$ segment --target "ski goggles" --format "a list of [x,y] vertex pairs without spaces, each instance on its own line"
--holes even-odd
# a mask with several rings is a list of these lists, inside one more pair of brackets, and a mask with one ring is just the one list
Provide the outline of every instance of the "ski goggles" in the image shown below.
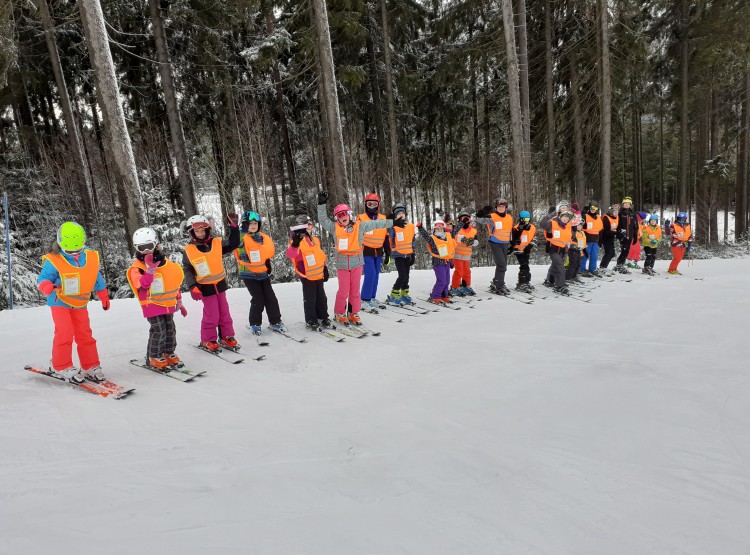
[[253,221],[260,222],[261,219],[259,214],[257,212],[253,211],[248,211],[245,213],[245,217],[246,221],[251,222]]
[[365,202],[365,206],[372,209],[376,208],[379,206],[379,202],[374,200],[369,200]]
[[210,225],[206,222],[197,222],[192,224],[192,229],[209,229]]
[[147,243],[145,243],[137,245],[135,245],[135,248],[138,253],[149,253],[153,252],[156,248],[158,244],[151,242]]
[[350,216],[348,211],[343,211],[336,214],[336,218],[339,220],[341,220],[345,218],[349,218]]
[[597,212],[599,209],[599,207],[597,206],[592,205],[589,209],[590,212]]

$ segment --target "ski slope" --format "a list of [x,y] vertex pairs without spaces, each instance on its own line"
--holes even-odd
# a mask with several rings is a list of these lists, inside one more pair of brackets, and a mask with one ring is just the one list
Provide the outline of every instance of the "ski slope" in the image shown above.
[[[25,363],[47,363],[53,330],[47,307],[0,313],[0,554],[457,554],[747,554],[750,544],[750,380],[747,358],[750,259],[683,262],[683,277],[649,279],[637,274],[631,283],[604,283],[590,293],[591,304],[565,299],[540,300],[529,306],[501,298],[396,322],[365,315],[365,322],[383,335],[336,343],[311,333],[307,345],[270,335],[270,347],[259,347],[244,329],[250,295],[240,288],[228,292],[239,339],[250,353],[268,355],[264,361],[232,366],[188,346],[197,340],[201,309],[187,297],[188,318],[177,318],[179,353],[193,370],[206,370],[209,375],[186,384],[131,366],[127,360],[144,355],[148,327],[135,300],[115,300],[109,313],[91,303],[92,325],[107,377],[137,390],[123,401],[104,399],[22,370]],[[303,336],[301,286],[295,283],[276,286],[285,321],[293,332]],[[412,273],[412,293],[426,297],[434,274],[426,271]],[[492,274],[492,268],[474,269],[475,288],[482,289]],[[381,275],[381,297],[395,280],[395,273]],[[532,283],[540,283],[547,268],[532,267]],[[326,284],[331,310],[337,284]],[[509,268],[508,284],[515,284],[516,266]]]

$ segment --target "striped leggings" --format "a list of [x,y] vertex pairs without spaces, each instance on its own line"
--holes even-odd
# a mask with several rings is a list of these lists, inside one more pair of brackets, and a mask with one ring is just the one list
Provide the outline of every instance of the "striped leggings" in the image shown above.
[[173,314],[163,314],[157,316],[146,318],[150,325],[147,353],[147,358],[159,358],[166,354],[174,354],[176,346],[176,333]]

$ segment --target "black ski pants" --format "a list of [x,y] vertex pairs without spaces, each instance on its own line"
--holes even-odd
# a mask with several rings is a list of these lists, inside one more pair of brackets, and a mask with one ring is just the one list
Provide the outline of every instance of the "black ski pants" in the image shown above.
[[502,243],[489,242],[490,246],[496,266],[493,281],[496,287],[500,288],[505,285],[505,275],[507,268],[507,256],[509,247],[508,243]]
[[327,306],[327,299],[324,287],[324,280],[309,280],[305,278],[299,278],[302,284],[304,305],[304,313],[306,323],[318,322],[318,321],[329,317]]
[[251,279],[242,279],[251,296],[251,303],[249,313],[249,324],[260,326],[262,323],[262,315],[265,308],[265,310],[270,324],[276,324],[281,322],[281,315],[278,301],[272,287],[271,280],[267,278],[263,280]]
[[395,257],[393,258],[398,274],[398,276],[392,288],[394,291],[407,290],[409,289],[410,261],[408,257]]
[[580,268],[581,258],[581,251],[578,249],[574,249],[572,248],[568,250],[568,265],[565,272],[565,279],[567,280],[575,278],[578,274]]
[[604,249],[604,255],[601,261],[600,266],[606,269],[610,261],[614,258],[615,252],[615,238],[613,234],[609,236],[601,236],[601,244]]
[[624,265],[627,259],[632,243],[632,238],[626,238],[621,240],[621,250],[617,260],[617,265]]
[[147,352],[147,358],[160,358],[166,354],[174,354],[176,347],[176,331],[174,321],[173,314],[164,314],[147,318],[150,325]]
[[549,253],[551,264],[548,274],[548,281],[552,282],[554,286],[559,288],[565,286],[565,268],[564,264],[565,260],[565,251],[556,252],[552,251]]
[[531,276],[529,263],[530,259],[530,254],[518,252],[515,255],[517,258],[519,264],[518,279],[517,283],[518,285],[530,283]]
[[653,269],[656,258],[657,251],[657,247],[643,247],[646,257],[644,267]]

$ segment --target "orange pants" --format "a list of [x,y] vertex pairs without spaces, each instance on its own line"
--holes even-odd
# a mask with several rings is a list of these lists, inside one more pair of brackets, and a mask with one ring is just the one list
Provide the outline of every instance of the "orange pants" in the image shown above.
[[674,246],[671,249],[673,256],[673,258],[671,262],[668,270],[671,271],[677,270],[678,265],[682,260],[684,256],[686,248],[682,247],[678,247]]
[[464,260],[454,259],[453,262],[454,266],[454,270],[451,283],[451,288],[457,288],[461,286],[461,280],[463,280],[467,286],[471,286],[471,277],[470,260]]
[[72,346],[74,339],[76,343],[78,356],[81,368],[85,370],[100,364],[96,343],[91,332],[87,308],[78,309],[56,306],[51,308],[53,321],[55,325],[52,354],[52,366],[54,370],[63,370],[72,366]]

